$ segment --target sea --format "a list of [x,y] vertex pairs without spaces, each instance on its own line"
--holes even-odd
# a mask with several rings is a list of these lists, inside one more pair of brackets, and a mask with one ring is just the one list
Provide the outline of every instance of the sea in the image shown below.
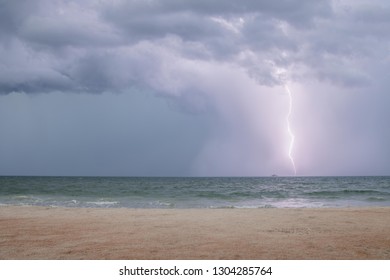
[[190,208],[313,208],[346,207],[383,207],[390,206],[390,177],[244,177],[56,177],[0,176],[0,206],[31,206],[97,208]]

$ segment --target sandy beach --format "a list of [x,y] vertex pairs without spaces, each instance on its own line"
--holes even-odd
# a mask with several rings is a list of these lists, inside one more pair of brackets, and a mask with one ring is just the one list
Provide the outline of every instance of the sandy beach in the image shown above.
[[301,209],[141,209],[99,209],[77,208],[15,207],[2,206],[0,210],[0,259],[390,259],[390,208]]

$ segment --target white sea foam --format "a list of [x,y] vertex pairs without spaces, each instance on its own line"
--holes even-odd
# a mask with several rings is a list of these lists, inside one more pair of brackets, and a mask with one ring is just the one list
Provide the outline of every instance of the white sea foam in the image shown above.
[[120,202],[114,201],[96,201],[92,202],[86,202],[86,204],[99,205],[97,206],[111,205],[115,205],[119,203]]
[[156,206],[158,207],[169,208],[173,208],[175,207],[175,203],[167,201],[154,201],[156,202],[152,202],[151,204]]
[[13,197],[16,199],[29,199],[32,197],[25,195],[17,195]]

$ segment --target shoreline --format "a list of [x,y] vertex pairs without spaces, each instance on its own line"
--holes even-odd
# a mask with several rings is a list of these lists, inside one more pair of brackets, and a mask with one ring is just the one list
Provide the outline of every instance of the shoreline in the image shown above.
[[272,260],[293,259],[385,259],[390,260],[390,207],[348,208],[268,208],[246,209],[158,209],[124,208],[72,208],[29,206],[0,206],[0,259],[137,259],[141,260],[162,259],[268,259]]

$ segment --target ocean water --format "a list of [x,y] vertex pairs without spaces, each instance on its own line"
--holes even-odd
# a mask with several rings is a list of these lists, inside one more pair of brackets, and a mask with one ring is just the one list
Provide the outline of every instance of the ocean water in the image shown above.
[[209,178],[187,177],[45,177],[0,176],[0,205],[30,205],[54,207],[92,207],[117,208],[121,207],[132,208],[265,208],[274,207],[278,208],[297,207],[311,208],[316,207],[361,207],[390,206],[390,177],[213,177]]

